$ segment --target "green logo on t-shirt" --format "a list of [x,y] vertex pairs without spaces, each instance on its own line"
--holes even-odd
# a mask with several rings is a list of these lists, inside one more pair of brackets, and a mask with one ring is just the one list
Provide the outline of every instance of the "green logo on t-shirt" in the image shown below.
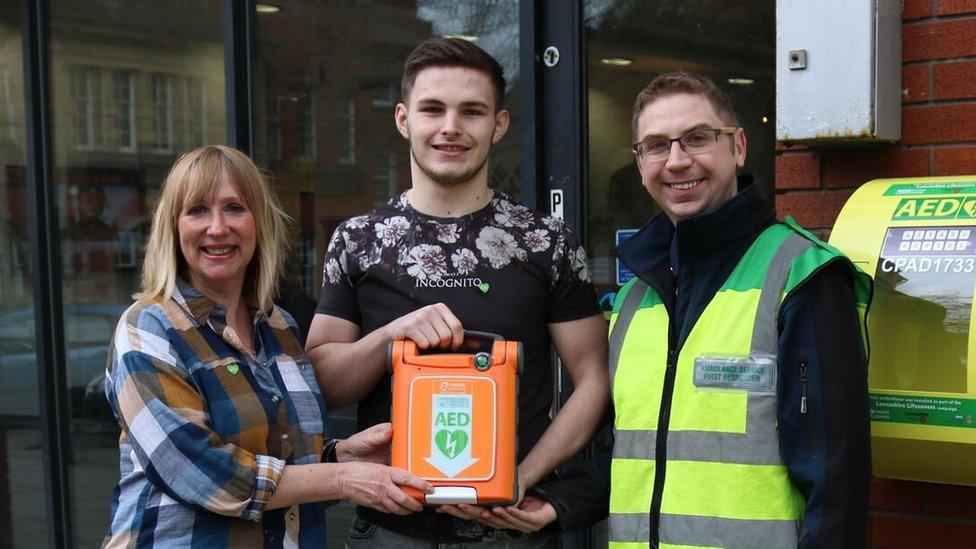
[[490,289],[490,284],[486,283],[487,282],[482,282],[476,286],[481,292],[487,294]]

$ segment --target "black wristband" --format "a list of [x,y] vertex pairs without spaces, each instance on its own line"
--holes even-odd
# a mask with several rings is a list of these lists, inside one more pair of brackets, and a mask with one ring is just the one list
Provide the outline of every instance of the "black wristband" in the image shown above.
[[337,450],[337,445],[343,439],[335,438],[330,438],[325,441],[321,457],[321,461],[324,463],[338,463]]

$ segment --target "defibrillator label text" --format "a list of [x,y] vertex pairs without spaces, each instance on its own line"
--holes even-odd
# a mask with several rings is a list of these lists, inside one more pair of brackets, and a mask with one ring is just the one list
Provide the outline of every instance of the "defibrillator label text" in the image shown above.
[[472,456],[472,432],[471,428],[473,408],[471,394],[432,394],[431,455],[425,459],[448,477],[455,477],[478,460]]
[[976,219],[976,197],[934,197],[930,198],[906,198],[901,200],[893,212],[892,219],[897,221],[912,220],[941,219],[949,220],[954,219]]

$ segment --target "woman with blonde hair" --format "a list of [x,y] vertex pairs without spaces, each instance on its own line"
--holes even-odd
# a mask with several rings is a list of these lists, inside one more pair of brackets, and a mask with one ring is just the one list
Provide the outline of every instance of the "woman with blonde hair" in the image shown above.
[[113,492],[111,523],[104,547],[236,547],[325,546],[325,502],[344,498],[386,512],[405,514],[422,509],[400,486],[429,490],[429,484],[405,471],[383,465],[390,435],[389,424],[375,426],[344,440],[324,438],[324,400],[299,340],[294,320],[272,302],[287,251],[287,218],[263,176],[247,156],[233,148],[216,145],[199,148],[180,157],[167,176],[153,219],[142,275],[142,290],[120,320],[111,345],[105,384],[112,410],[120,426],[120,480]]

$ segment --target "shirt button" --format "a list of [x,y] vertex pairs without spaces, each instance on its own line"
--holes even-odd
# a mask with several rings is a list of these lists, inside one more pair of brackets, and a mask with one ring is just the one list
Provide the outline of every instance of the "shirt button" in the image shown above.
[[280,397],[277,395],[272,395],[271,398],[272,402],[277,403],[280,401]]
[[289,437],[287,433],[283,433],[281,436],[282,441],[283,440],[287,440]]
[[300,370],[305,370],[307,366],[306,364],[302,362],[303,363],[299,363],[299,366],[298,364]]
[[268,365],[267,361],[263,361],[262,364],[263,367],[268,367]]

